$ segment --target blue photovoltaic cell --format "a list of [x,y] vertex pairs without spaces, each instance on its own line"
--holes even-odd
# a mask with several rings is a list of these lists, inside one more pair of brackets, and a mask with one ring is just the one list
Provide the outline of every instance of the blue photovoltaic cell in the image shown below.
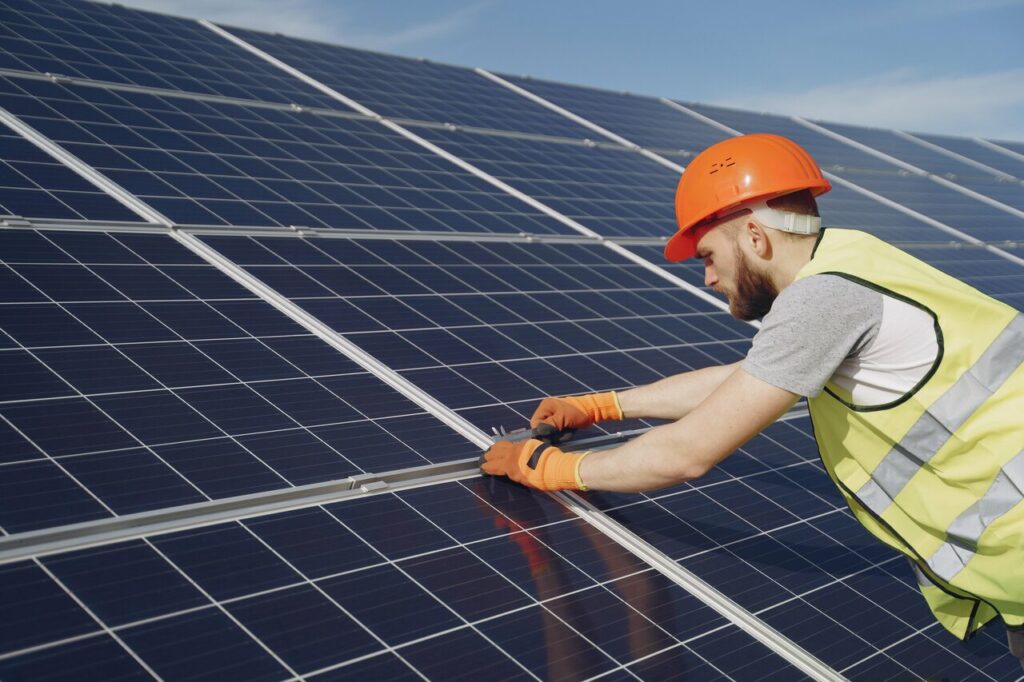
[[[1020,675],[1019,663],[1007,653],[1002,627],[993,625],[965,644],[958,641],[938,625],[918,591],[906,560],[868,535],[846,510],[845,503],[821,466],[807,419],[773,424],[701,479],[645,495],[590,493],[586,496],[613,518],[833,668],[853,680],[920,679],[1016,680]],[[755,667],[741,667],[736,679],[760,679]]]
[[[40,81],[0,78],[0,104],[175,222],[185,224],[492,232],[569,233],[566,227],[375,122],[356,117],[327,116],[88,87],[62,86]],[[106,214],[96,212],[85,217],[102,220]]]
[[503,78],[513,83],[644,147],[669,150],[686,150],[692,154],[698,153],[705,148],[730,136],[724,131],[676,110],[652,97],[617,92],[502,74]]
[[[947,178],[962,186],[1024,211],[1024,187],[1018,182],[1000,180],[998,175],[989,173],[965,162],[903,137],[889,130],[823,122],[824,126],[849,138],[883,152],[933,174]],[[1019,236],[1024,235],[1024,226],[1018,217]]]
[[597,147],[546,140],[526,139],[461,131],[415,128],[416,132],[443,148],[604,236],[662,236],[674,230],[674,195],[679,175],[631,150],[615,147]]
[[[147,667],[166,679],[280,679],[298,674],[311,679],[350,679],[369,670],[397,680],[416,669],[432,679],[528,678],[563,679],[614,673],[613,679],[644,677],[669,666],[699,674],[700,680],[749,679],[742,671],[756,670],[779,680],[802,679],[791,666],[550,498],[501,481],[476,479],[303,509],[0,565],[0,584],[10,591],[0,635],[0,675],[6,680],[37,679],[48,671],[100,670],[130,676]],[[394,553],[395,537],[408,539],[411,551]]]
[[[700,366],[741,359],[754,329],[598,245],[574,243],[529,243],[313,239],[302,243],[307,255],[302,257],[294,243],[289,248],[290,258],[318,265],[266,264],[266,255],[251,253],[254,241],[271,253],[290,240],[230,236],[204,238],[212,246],[435,397],[487,431],[494,426],[519,427],[541,397],[627,387]],[[371,399],[350,398],[355,406],[372,415]]]
[[568,137],[579,139],[592,136],[587,129],[516,94],[467,68],[447,65],[237,28],[227,28],[231,33],[384,116]]
[[138,216],[74,172],[58,162],[30,142],[0,126],[0,214],[46,219],[76,220],[89,219],[109,221],[140,221]]
[[1,0],[0,5],[0,23],[3,27],[3,39],[0,43],[0,68],[60,74],[94,80],[266,101],[315,105],[344,109],[339,103],[217,35],[194,20],[141,11],[116,5],[66,0]]
[[990,148],[973,139],[941,135],[915,133],[914,135],[919,138],[1008,174],[1018,179],[1024,178],[1024,158]]
[[0,230],[0,266],[13,283],[0,306],[0,328],[12,342],[0,350],[0,414],[5,444],[0,462],[0,526],[9,533],[345,477],[362,472],[389,470],[474,455],[477,448],[368,373],[166,236],[23,230]]

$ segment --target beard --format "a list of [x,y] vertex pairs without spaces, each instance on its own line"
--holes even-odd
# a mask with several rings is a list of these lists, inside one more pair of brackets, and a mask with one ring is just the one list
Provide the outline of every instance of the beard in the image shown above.
[[737,260],[737,280],[735,296],[728,296],[730,313],[736,318],[745,321],[758,320],[767,315],[779,293],[776,287],[766,274],[754,270],[744,254],[737,245],[735,249]]

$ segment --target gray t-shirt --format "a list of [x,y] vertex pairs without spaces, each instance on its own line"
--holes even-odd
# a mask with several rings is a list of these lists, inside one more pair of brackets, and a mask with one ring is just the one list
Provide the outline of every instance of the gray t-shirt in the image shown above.
[[881,325],[884,296],[875,290],[835,275],[819,274],[797,280],[782,291],[765,317],[742,366],[746,372],[768,383],[796,394],[809,397],[817,396],[842,363],[857,354],[875,339]]

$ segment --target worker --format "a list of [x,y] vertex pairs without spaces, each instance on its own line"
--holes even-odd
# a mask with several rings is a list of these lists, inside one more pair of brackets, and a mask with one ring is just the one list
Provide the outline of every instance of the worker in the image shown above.
[[877,538],[910,558],[925,600],[943,627],[965,640],[996,617],[1007,627],[1011,651],[1024,663],[1024,354],[1024,315],[863,231],[822,227],[815,198],[832,188],[812,158],[797,143],[777,135],[755,134],[725,139],[696,156],[680,179],[675,200],[678,230],[664,249],[667,260],[703,259],[706,285],[727,297],[732,316],[745,320],[763,319],[744,361],[707,367],[620,392],[544,398],[530,420],[534,429],[582,429],[598,422],[628,418],[671,419],[616,448],[595,452],[567,452],[543,439],[496,442],[481,457],[482,470],[542,490],[647,491],[698,478],[786,412],[802,396],[807,397],[813,429],[823,463],[857,519]]

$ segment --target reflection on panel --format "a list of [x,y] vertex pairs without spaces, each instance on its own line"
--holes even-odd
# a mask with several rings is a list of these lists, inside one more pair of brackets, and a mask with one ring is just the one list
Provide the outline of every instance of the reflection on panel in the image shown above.
[[[352,679],[366,674],[401,680],[421,673],[431,679],[585,678],[634,666],[639,674],[671,667],[705,680],[744,679],[743,671],[771,671],[779,679],[796,679],[794,668],[549,498],[506,483],[478,479],[308,508],[141,539],[0,566],[3,584],[13,589],[0,646],[0,673],[6,679],[38,679],[48,674],[78,670],[102,671],[105,679],[151,671],[166,679],[205,678],[269,679],[317,675],[314,679]],[[728,654],[745,650],[742,661]]]
[[[586,496],[616,520],[831,667],[853,680],[902,679],[978,679],[1015,680],[1020,676],[1019,663],[1007,652],[1001,627],[988,628],[968,643],[958,642],[937,624],[918,590],[906,559],[870,536],[848,512],[840,494],[820,464],[808,419],[774,424],[729,457],[707,475],[683,485],[645,495],[590,493]],[[737,679],[758,679],[750,671]]]

